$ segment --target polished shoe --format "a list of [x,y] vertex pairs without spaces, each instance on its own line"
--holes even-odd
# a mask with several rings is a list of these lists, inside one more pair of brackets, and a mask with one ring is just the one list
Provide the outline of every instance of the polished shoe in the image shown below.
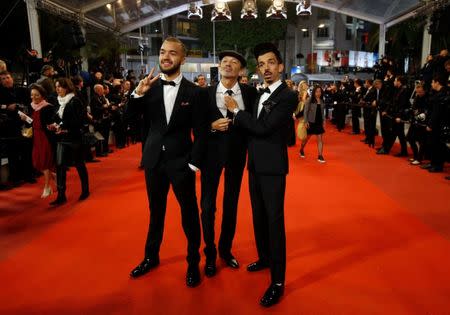
[[432,168],[432,166],[429,162],[428,164],[422,165],[421,168],[424,169],[428,169]]
[[239,264],[237,260],[236,260],[234,256],[230,255],[230,256],[226,258],[222,257],[221,258],[223,259],[227,266],[231,267],[231,268],[235,269],[239,268]]
[[439,173],[443,172],[443,168],[439,167],[432,167],[427,170],[431,173]]
[[82,201],[88,198],[90,195],[89,191],[87,192],[82,192],[81,195],[80,195],[78,200],[81,201]]
[[422,163],[418,160],[414,160],[409,163],[412,165],[419,165]]
[[247,266],[247,271],[252,272],[256,272],[265,269],[269,268],[269,264],[263,262],[259,260],[257,261],[252,263]]
[[359,141],[367,144],[368,143],[368,139],[362,139]]
[[147,273],[152,269],[153,269],[159,265],[159,259],[157,259],[145,258],[140,264],[131,271],[130,276],[134,278],[135,278],[139,277]]
[[45,187],[41,196],[42,199],[43,197],[43,199],[48,197],[49,196],[53,193],[53,191],[51,187]]
[[199,269],[198,264],[193,264],[195,265],[189,265],[187,270],[186,277],[186,285],[189,287],[196,287],[200,282],[200,273]]
[[303,149],[301,149],[300,152],[300,156],[301,158],[305,158],[305,154]]
[[51,206],[58,206],[66,203],[67,201],[66,197],[65,196],[63,197],[58,196],[57,199],[51,202],[50,203]]
[[204,269],[206,277],[213,277],[216,273],[217,271],[216,264],[215,260],[207,260]]
[[375,153],[377,154],[382,155],[386,155],[389,153],[387,152],[382,148],[380,149]]
[[274,305],[278,303],[284,293],[284,285],[280,285],[272,284],[266,291],[264,295],[261,299],[259,304],[265,307],[269,307]]
[[406,157],[409,155],[407,153],[403,152],[396,154],[393,156],[398,157]]

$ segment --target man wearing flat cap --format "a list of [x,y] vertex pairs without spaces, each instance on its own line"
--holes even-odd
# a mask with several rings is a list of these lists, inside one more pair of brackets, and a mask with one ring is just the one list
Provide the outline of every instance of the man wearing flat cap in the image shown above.
[[216,261],[217,253],[214,228],[215,224],[216,200],[219,182],[222,172],[224,172],[224,180],[225,186],[223,200],[221,230],[218,245],[218,254],[227,266],[235,269],[239,267],[239,263],[231,252],[233,239],[235,234],[238,202],[243,172],[246,160],[247,146],[246,136],[242,128],[232,125],[233,112],[227,111],[225,104],[225,96],[232,98],[236,103],[239,109],[251,113],[251,109],[256,97],[256,89],[250,86],[239,84],[238,79],[241,72],[246,66],[246,60],[242,55],[234,51],[224,51],[219,54],[219,70],[222,80],[216,85],[208,88],[209,99],[208,104],[208,116],[210,129],[208,137],[208,144],[204,168],[201,174],[201,215],[205,247],[204,251],[206,256],[205,275],[210,278],[216,274]]
[[256,46],[254,50],[258,71],[264,79],[264,84],[260,91],[251,113],[240,109],[235,99],[226,96],[225,101],[227,108],[234,113],[234,128],[244,128],[249,135],[248,142],[248,161],[249,185],[252,208],[255,238],[258,255],[258,260],[246,266],[249,272],[254,272],[269,268],[271,273],[271,283],[259,303],[265,307],[270,307],[279,301],[284,292],[286,261],[286,243],[284,217],[284,204],[286,181],[286,176],[288,172],[288,161],[287,138],[288,126],[297,103],[297,95],[279,78],[284,69],[280,52],[272,43],[264,43]]

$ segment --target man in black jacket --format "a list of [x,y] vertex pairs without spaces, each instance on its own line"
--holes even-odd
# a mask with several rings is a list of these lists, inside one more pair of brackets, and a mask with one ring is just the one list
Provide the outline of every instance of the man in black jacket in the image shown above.
[[234,98],[241,109],[250,113],[256,96],[256,88],[238,83],[239,74],[246,65],[245,57],[234,51],[224,51],[219,54],[219,68],[221,79],[218,85],[209,87],[208,118],[210,125],[210,131],[208,137],[208,147],[204,167],[201,173],[202,191],[201,195],[202,221],[206,260],[205,271],[206,276],[211,277],[216,274],[216,260],[217,252],[215,244],[215,237],[214,228],[217,192],[222,170],[224,170],[224,189],[222,219],[221,231],[218,245],[219,255],[230,268],[238,268],[239,264],[231,252],[232,244],[236,228],[237,208],[243,172],[246,160],[247,146],[246,136],[243,129],[232,125],[233,114],[226,109],[224,98],[227,94]]
[[[149,129],[148,135],[142,155],[142,164],[145,170],[145,177],[150,210],[150,221],[145,249],[144,260],[130,272],[132,277],[138,277],[144,275],[159,264],[159,251],[162,240],[168,192],[170,184],[181,207],[182,224],[188,243],[186,284],[190,287],[197,286],[200,282],[199,262],[200,258],[199,250],[201,241],[199,216],[195,188],[195,172],[201,167],[204,154],[207,126],[205,103],[206,103],[206,90],[197,87],[182,76],[180,67],[185,61],[186,49],[181,41],[170,36],[162,44],[159,57],[159,65],[162,75],[152,78],[153,68],[148,76],[141,81],[133,93],[128,109],[132,116],[142,113],[145,124]],[[193,131],[194,141],[191,136]]]
[[385,110],[385,115],[389,118],[388,122],[391,126],[390,130],[385,137],[383,142],[384,148],[384,153],[388,154],[390,151],[398,136],[401,147],[401,152],[395,156],[403,157],[407,155],[407,143],[404,128],[405,110],[409,108],[410,106],[409,100],[410,94],[406,86],[406,78],[403,76],[397,76],[394,81],[394,95],[392,101]]
[[297,105],[297,96],[295,92],[288,88],[286,84],[280,80],[280,75],[284,69],[280,52],[273,44],[265,43],[256,46],[254,50],[258,70],[264,78],[264,86],[261,90],[251,114],[240,109],[235,99],[230,96],[225,96],[227,108],[234,113],[234,126],[245,129],[249,133],[248,156],[249,184],[252,207],[255,238],[259,259],[247,266],[247,270],[251,272],[260,270],[270,267],[271,273],[271,284],[260,301],[261,306],[269,307],[277,303],[283,294],[284,289],[286,262],[286,242],[284,220],[284,202],[286,182],[286,176],[288,172],[287,126]]

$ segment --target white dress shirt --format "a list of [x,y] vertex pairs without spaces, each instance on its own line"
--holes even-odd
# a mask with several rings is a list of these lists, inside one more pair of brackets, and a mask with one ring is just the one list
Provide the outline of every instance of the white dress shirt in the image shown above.
[[236,82],[234,86],[230,89],[228,89],[220,82],[217,87],[216,96],[216,100],[217,106],[220,111],[224,117],[225,119],[227,116],[227,106],[226,108],[224,97],[229,94],[226,94],[227,90],[232,90],[233,92],[232,97],[237,103],[240,110],[245,110],[244,102],[243,99],[239,84]]
[[266,92],[262,94],[259,100],[258,107],[257,116],[258,118],[263,107],[263,105],[262,105],[271,95],[282,83],[281,79],[269,85],[268,87],[270,91],[270,93],[266,93]]

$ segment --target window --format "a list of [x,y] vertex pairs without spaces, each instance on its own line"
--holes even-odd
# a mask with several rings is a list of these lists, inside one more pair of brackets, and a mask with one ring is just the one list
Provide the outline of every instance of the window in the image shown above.
[[353,22],[353,17],[351,16],[347,16],[346,19],[346,23],[348,24],[352,24]]
[[348,28],[346,28],[346,32],[345,37],[346,40],[351,40],[352,38],[352,29]]
[[317,37],[320,38],[329,37],[329,31],[328,27],[323,27],[321,28],[317,28]]
[[187,36],[196,36],[197,32],[197,24],[188,22],[189,21],[177,21],[177,33],[178,35]]

